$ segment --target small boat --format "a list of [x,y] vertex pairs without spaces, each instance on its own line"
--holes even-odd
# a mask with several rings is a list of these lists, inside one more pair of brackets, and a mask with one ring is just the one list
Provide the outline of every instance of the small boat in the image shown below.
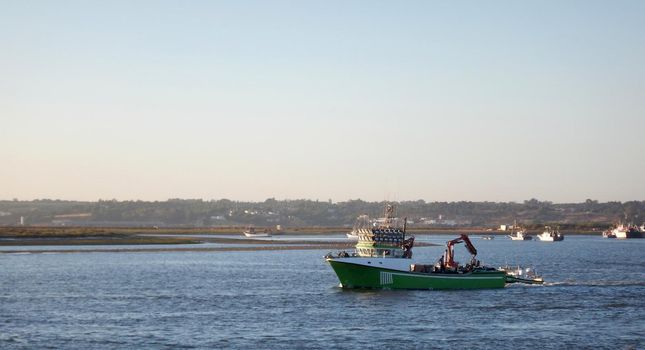
[[358,239],[358,234],[363,230],[368,230],[370,226],[370,219],[368,215],[362,215],[358,216],[351,232],[346,234],[346,235],[348,239],[357,241]]
[[537,284],[543,284],[544,282],[543,278],[538,275],[533,268],[521,268],[520,266],[514,267],[509,267],[509,265],[499,268],[507,273],[506,279],[506,283],[514,283]]
[[602,234],[603,238],[616,238],[616,235],[611,228],[610,229],[603,231]]
[[347,238],[350,240],[358,240],[358,233],[354,231],[350,231],[352,232],[346,234]]
[[[469,289],[502,288],[508,283],[528,283],[521,279],[512,280],[507,270],[483,266],[476,258],[477,251],[467,235],[463,234],[457,238],[447,242],[445,252],[436,263],[426,264],[412,259],[413,236],[406,237],[406,219],[403,219],[403,227],[393,224],[399,220],[391,216],[385,216],[389,218],[384,225],[374,227],[358,233],[359,239],[354,253],[341,252],[336,255],[329,254],[324,257],[338,277],[342,288],[408,289]],[[470,261],[463,266],[454,260],[454,246],[463,242],[471,255]],[[393,209],[389,208],[389,213],[393,214]]]
[[271,237],[271,231],[267,229],[265,229],[262,231],[257,231],[254,227],[250,227],[243,231],[244,236],[249,237]]
[[550,226],[545,226],[545,231],[541,234],[537,235],[537,238],[541,241],[553,242],[556,241],[563,241],[564,239],[564,235],[559,232],[559,230],[551,228]]
[[517,224],[516,220],[513,225],[513,231],[507,236],[512,240],[523,241],[528,240],[532,240],[532,237],[528,235],[526,230],[523,228],[517,225]]
[[487,240],[493,240],[494,238],[494,236],[482,236],[482,239]]
[[512,240],[516,240],[521,241],[532,240],[532,237],[528,235],[526,230],[524,229],[520,229],[516,232],[513,232],[509,235],[507,236]]

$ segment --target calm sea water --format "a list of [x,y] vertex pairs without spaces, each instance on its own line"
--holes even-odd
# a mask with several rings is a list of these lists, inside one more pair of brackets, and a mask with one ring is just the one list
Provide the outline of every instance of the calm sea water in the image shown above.
[[[340,289],[335,275],[321,258],[327,251],[193,252],[153,253],[0,254],[0,349],[37,348],[251,348],[266,349],[281,348],[460,348],[530,348],[553,349],[574,348],[645,349],[645,240],[608,240],[597,237],[567,237],[563,243],[515,242],[498,237],[490,242],[474,238],[482,262],[492,265],[514,264],[533,265],[549,283],[543,286],[514,285],[498,290],[453,291],[349,291]],[[436,260],[442,253],[442,247],[415,248],[415,256]],[[451,236],[419,236],[422,241],[445,243]],[[462,262],[467,257],[462,246],[458,248]]]

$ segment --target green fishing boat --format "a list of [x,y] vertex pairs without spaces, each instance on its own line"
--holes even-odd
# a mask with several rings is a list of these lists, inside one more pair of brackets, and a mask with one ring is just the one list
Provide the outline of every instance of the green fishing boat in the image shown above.
[[[459,237],[448,242],[443,256],[434,264],[419,263],[412,259],[412,248],[414,244],[414,237],[406,237],[406,219],[399,226],[399,220],[394,217],[394,207],[389,204],[386,208],[385,220],[377,226],[360,232],[355,253],[342,252],[336,255],[328,254],[325,258],[337,275],[343,288],[413,289],[469,289],[502,288],[508,283],[542,283],[535,280],[519,279],[506,269],[482,266],[476,258],[477,251],[467,235],[463,234]],[[454,246],[463,242],[471,255],[470,261],[463,266],[454,260]]]

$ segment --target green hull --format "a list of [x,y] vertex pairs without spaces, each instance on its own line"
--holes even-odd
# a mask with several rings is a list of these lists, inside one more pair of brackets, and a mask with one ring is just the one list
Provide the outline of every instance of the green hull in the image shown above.
[[337,275],[343,288],[367,288],[390,289],[470,289],[503,288],[506,282],[506,272],[493,270],[477,270],[467,273],[431,273],[413,272],[370,266],[366,266],[336,259],[327,259]]

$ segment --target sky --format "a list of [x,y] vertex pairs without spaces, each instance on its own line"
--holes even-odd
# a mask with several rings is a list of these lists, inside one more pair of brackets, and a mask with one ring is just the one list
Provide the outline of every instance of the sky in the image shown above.
[[56,1],[0,1],[0,199],[141,200],[192,198],[261,201],[267,198],[333,200],[520,201],[532,198],[557,202],[645,200],[645,1]]

